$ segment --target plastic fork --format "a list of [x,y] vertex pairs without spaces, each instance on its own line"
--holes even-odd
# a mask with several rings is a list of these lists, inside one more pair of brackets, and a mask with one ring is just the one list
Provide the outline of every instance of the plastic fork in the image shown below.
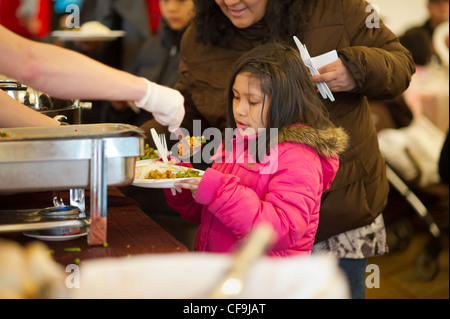
[[[320,82],[319,84],[318,82],[319,90],[322,88],[322,92],[332,101],[334,101],[334,97],[331,91],[328,87],[325,82]],[[309,53],[305,45],[303,44],[304,51],[306,58],[307,63],[309,64],[316,74],[314,75],[318,75],[320,74],[313,64]]]
[[165,164],[168,164],[167,151],[167,144],[164,149],[164,147],[162,142],[161,141],[161,137],[159,136],[154,128],[151,128],[150,130],[152,138],[158,151],[161,158]]
[[165,134],[159,134],[159,139],[160,137],[162,147],[164,152],[167,157],[168,154],[168,146],[166,141],[166,137]]
[[[299,39],[295,36],[293,36],[294,42],[295,42],[300,53],[302,59],[306,66],[310,71],[313,76],[317,75],[321,75],[320,74],[313,64],[309,53],[305,45],[301,43]],[[325,99],[328,97],[331,101],[335,101],[334,97],[331,91],[328,87],[325,82],[321,82],[316,84],[323,98]]]
[[[168,147],[166,141],[165,135],[163,134],[157,134],[156,130],[152,128],[151,127],[150,132],[153,140],[155,144],[161,158],[165,164],[169,164],[168,157],[167,159],[168,151]],[[177,190],[181,191],[181,189],[177,188],[171,188],[171,192],[175,197]]]
[[[295,42],[300,54],[303,61],[305,65],[310,71],[313,76],[318,75],[320,74],[313,64],[308,51],[306,48],[306,46],[301,43],[299,39],[295,36],[293,36],[294,42]],[[325,99],[327,98],[326,94],[322,85],[322,83],[316,83],[317,86],[321,95]]]

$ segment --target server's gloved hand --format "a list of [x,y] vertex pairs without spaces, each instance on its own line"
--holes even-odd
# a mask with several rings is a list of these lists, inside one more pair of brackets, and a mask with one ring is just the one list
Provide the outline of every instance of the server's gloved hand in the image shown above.
[[170,132],[172,132],[179,128],[185,115],[184,98],[179,91],[151,82],[146,79],[144,79],[147,83],[148,88],[145,96],[139,101],[134,104],[140,108],[152,113],[154,117],[161,125],[168,126]]

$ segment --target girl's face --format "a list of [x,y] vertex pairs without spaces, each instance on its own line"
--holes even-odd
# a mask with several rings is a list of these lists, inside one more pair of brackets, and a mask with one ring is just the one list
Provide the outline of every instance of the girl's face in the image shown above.
[[249,27],[259,21],[264,17],[266,11],[266,7],[268,0],[215,0],[215,1],[222,11],[226,17],[228,17],[235,27],[240,28],[245,28]]
[[268,108],[269,103],[270,105],[270,97],[264,94],[261,90],[259,79],[246,72],[237,75],[234,82],[233,89],[233,112],[237,127],[242,135],[245,136],[253,135],[257,133],[259,129],[263,129],[266,127]]
[[172,30],[179,31],[186,27],[191,20],[194,16],[194,4],[193,0],[159,0],[159,3],[162,17],[164,17],[167,22],[169,26]]

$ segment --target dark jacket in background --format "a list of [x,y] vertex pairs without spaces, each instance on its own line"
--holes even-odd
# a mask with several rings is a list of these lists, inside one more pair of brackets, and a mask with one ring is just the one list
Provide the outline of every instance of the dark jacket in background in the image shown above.
[[112,65],[116,67],[130,72],[138,54],[144,42],[151,37],[151,33],[148,12],[144,1],[135,0],[131,1],[127,0],[85,0],[82,5],[81,10],[81,23],[96,20],[113,30],[122,30],[126,32],[126,36],[113,42],[105,43],[106,50],[104,50],[104,55],[103,59],[108,59],[108,56],[114,56],[118,57],[119,65]]
[[[387,99],[400,95],[409,85],[414,69],[414,63],[410,54],[399,42],[397,36],[381,22],[379,28],[370,28],[365,24],[370,12],[366,13],[367,2],[358,0],[317,0],[307,27],[299,30],[295,33],[307,47],[312,57],[335,49],[355,79],[357,87],[353,92],[335,94],[336,102],[324,101],[335,124],[343,127],[350,137],[350,148],[340,156],[340,168],[330,189],[324,193],[316,242],[320,241],[340,233],[370,224],[382,212],[386,205],[389,186],[385,171],[385,163],[379,150],[376,130],[371,117],[367,99]],[[264,20],[246,29],[242,29],[232,42],[230,47],[226,48],[196,42],[196,25],[188,28],[182,40],[180,67],[180,80],[176,86],[186,98],[186,118],[181,127],[187,128],[192,127],[192,119],[203,119],[202,124],[224,129],[226,125],[227,101],[227,90],[234,62],[245,52],[262,43],[268,33]],[[156,124],[150,122],[143,126],[144,130]],[[208,128],[202,125],[202,130]]]
[[[172,87],[176,84],[179,78],[178,71],[179,61],[180,57],[179,50],[181,38],[185,30],[177,31],[170,29],[165,20],[161,19],[160,28],[158,32],[158,36],[150,38],[144,43],[138,55],[134,65],[131,69],[133,74],[146,78],[154,82],[165,86]],[[152,118],[151,113],[141,111],[133,124],[139,126]]]

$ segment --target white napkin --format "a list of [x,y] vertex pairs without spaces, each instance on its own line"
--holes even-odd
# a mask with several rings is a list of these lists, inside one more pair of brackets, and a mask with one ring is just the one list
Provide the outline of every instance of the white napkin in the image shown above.
[[318,69],[337,60],[338,60],[338,55],[336,50],[331,50],[333,51],[330,51],[321,55],[315,57],[311,57],[311,60],[315,68]]

